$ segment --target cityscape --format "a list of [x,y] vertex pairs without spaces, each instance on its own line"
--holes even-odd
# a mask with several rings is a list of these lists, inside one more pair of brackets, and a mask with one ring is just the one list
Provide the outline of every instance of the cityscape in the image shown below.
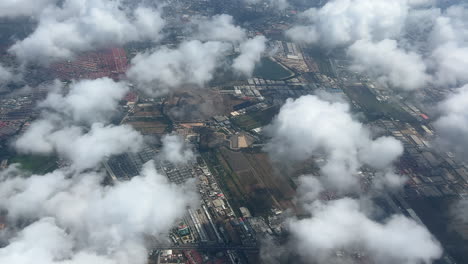
[[158,1],[118,0],[8,0],[0,4],[0,263],[17,264],[39,263],[52,264],[266,263],[468,264],[468,83],[468,6],[463,0],[233,0],[180,0]]

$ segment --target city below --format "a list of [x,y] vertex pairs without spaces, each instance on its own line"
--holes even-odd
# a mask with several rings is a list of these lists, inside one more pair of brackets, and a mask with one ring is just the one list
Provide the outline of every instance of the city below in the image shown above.
[[204,0],[138,1],[120,0],[6,1],[0,8],[0,264],[47,263],[55,264],[270,263],[461,264],[468,263],[468,165],[466,158],[468,143],[468,68],[468,6],[462,1],[312,0],[308,1]]

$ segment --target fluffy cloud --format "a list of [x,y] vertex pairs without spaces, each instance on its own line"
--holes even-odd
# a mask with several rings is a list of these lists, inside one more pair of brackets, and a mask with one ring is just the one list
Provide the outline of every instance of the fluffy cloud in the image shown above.
[[198,27],[195,36],[197,39],[206,41],[210,40],[219,41],[230,41],[228,42],[238,43],[246,38],[246,33],[244,29],[234,24],[233,17],[229,15],[225,14],[216,15],[208,19],[204,18],[198,19],[194,21],[196,26]]
[[9,17],[28,16],[32,16],[37,15],[46,7],[51,4],[55,4],[58,0],[2,0],[0,3],[0,17]]
[[286,32],[287,36],[297,42],[314,43],[318,43],[330,48],[351,44],[355,41],[360,39],[373,40],[377,41],[398,36],[401,34],[411,3],[405,0],[390,1],[382,0],[333,0],[328,2],[321,9],[312,8],[304,12],[301,16],[308,22],[304,25],[299,25],[292,28]]
[[430,58],[432,62],[431,66],[435,72],[435,83],[442,86],[448,85],[453,87],[468,83],[468,76],[465,69],[468,67],[468,45],[466,44],[468,40],[468,22],[466,18],[468,15],[468,9],[464,6],[452,6],[446,10],[443,14],[436,19],[433,29],[430,35],[430,39],[433,50]]
[[358,179],[355,175],[361,166],[368,165],[379,170],[391,167],[393,162],[404,152],[401,142],[389,137],[383,137],[372,139],[370,131],[352,117],[347,104],[337,102],[335,103],[324,101],[315,96],[303,96],[296,100],[289,99],[283,106],[280,111],[266,131],[272,137],[266,148],[272,158],[285,161],[302,161],[316,155],[325,155],[327,161],[321,168],[322,173],[325,177],[324,182],[327,187],[335,188],[346,192],[358,186]]
[[[400,215],[393,216],[381,223],[374,221],[362,212],[358,201],[346,198],[325,203],[317,202],[310,205],[309,209],[312,216],[308,218],[290,220],[289,229],[295,242],[295,246],[300,255],[309,260],[313,259],[319,263],[333,263],[346,260],[346,254],[351,254],[359,250],[378,263],[404,263],[409,264],[430,263],[441,256],[442,252],[441,246],[425,228],[414,221]],[[336,256],[338,251],[345,252],[343,257]]]
[[135,152],[141,149],[144,141],[142,135],[129,126],[123,125],[120,126],[104,125],[100,123],[94,123],[89,130],[78,126],[63,126],[59,123],[49,120],[40,120],[31,124],[27,131],[16,140],[14,145],[17,150],[22,153],[45,154],[56,153],[72,162],[72,166],[76,169],[80,170],[94,168],[105,159],[113,155],[129,152]]
[[79,52],[112,45],[121,45],[130,41],[147,40],[159,40],[161,28],[165,25],[159,11],[143,7],[138,7],[132,12],[124,8],[120,1],[100,0],[65,0],[62,6],[50,5],[41,12],[37,28],[32,34],[14,44],[9,50],[22,62],[34,62],[47,63],[53,60],[69,58]]
[[56,83],[54,89],[43,102],[39,104],[42,110],[41,117],[33,122],[28,128],[13,144],[16,149],[23,153],[47,154],[56,153],[72,162],[73,168],[80,170],[93,168],[105,159],[113,155],[124,153],[130,151],[137,152],[143,145],[143,136],[129,126],[117,126],[107,125],[111,116],[117,111],[118,102],[128,90],[127,83],[117,83],[107,78],[93,80],[84,80],[72,83],[68,93],[64,94],[60,93],[63,88],[60,83]]
[[246,41],[240,45],[240,49],[241,53],[238,57],[234,59],[232,67],[235,71],[239,73],[247,76],[251,76],[254,70],[256,64],[260,61],[262,53],[265,51],[267,39],[263,36],[257,36],[256,38],[250,39]]
[[146,263],[147,259],[144,236],[159,236],[167,233],[177,219],[183,216],[187,206],[193,205],[197,198],[194,190],[185,185],[177,186],[169,183],[165,177],[157,173],[152,162],[145,164],[141,175],[124,182],[119,182],[112,186],[102,186],[100,183],[105,174],[89,173],[73,175],[63,169],[44,175],[33,175],[29,177],[21,177],[21,172],[11,168],[8,174],[2,173],[0,177],[0,208],[8,210],[7,220],[10,224],[27,219],[31,224],[11,239],[10,244],[0,250],[0,262],[5,263],[55,263],[59,264],[100,263],[118,264],[123,263]]
[[171,89],[176,89],[184,85],[193,85],[201,87],[211,80],[216,69],[219,67],[222,60],[227,54],[231,47],[228,43],[214,41],[202,42],[196,40],[184,42],[176,49],[170,49],[167,47],[161,47],[150,53],[140,53],[132,60],[130,69],[128,70],[127,74],[130,79],[137,83],[139,87],[148,93],[154,95],[158,95],[166,93]]
[[422,87],[431,79],[426,72],[426,66],[421,56],[413,52],[406,52],[398,47],[397,42],[393,40],[386,39],[375,43],[365,40],[359,40],[349,47],[347,53],[353,60],[353,69],[376,77],[382,84],[406,90],[414,90]]
[[162,137],[162,142],[163,146],[161,150],[161,158],[170,162],[177,164],[182,164],[194,159],[194,154],[192,150],[190,145],[187,144],[181,136],[175,135],[166,135]]
[[465,85],[457,90],[442,102],[439,106],[441,113],[441,117],[435,121],[434,125],[439,136],[439,142],[445,147],[459,154],[464,155],[468,154],[466,151],[468,144],[468,85]]
[[124,82],[116,82],[108,78],[103,78],[94,80],[85,80],[74,82],[70,85],[68,94],[63,94],[63,89],[60,85],[50,92],[45,100],[39,104],[39,107],[65,115],[77,123],[82,123],[91,124],[95,122],[104,122],[108,120],[116,113],[118,103],[129,90],[128,85]]

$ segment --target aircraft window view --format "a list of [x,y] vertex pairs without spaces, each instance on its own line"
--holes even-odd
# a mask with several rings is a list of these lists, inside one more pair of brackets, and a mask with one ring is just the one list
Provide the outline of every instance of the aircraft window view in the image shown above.
[[468,264],[468,0],[0,0],[0,264],[365,264]]

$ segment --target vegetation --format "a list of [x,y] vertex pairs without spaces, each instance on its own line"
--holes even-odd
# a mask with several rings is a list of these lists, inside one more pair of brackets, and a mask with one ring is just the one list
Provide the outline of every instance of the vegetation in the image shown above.
[[255,128],[264,126],[269,124],[278,113],[280,108],[276,106],[272,106],[272,107],[265,109],[261,111],[257,111],[252,113],[247,113],[247,114],[232,118],[232,123],[237,126],[244,130],[248,131]]
[[382,102],[378,101],[374,94],[366,86],[360,85],[358,86],[351,86],[345,87],[344,91],[349,98],[357,102],[363,109],[366,116],[369,120],[376,120],[380,118],[390,118],[412,123],[417,122],[413,117],[398,106],[391,104],[387,102]]
[[28,171],[32,173],[41,174],[45,173],[50,172],[57,168],[57,158],[54,156],[48,156],[28,155],[19,155],[12,157],[9,161],[10,164],[15,163],[19,163],[21,168]]
[[210,151],[206,152],[202,152],[201,154],[211,172],[216,174],[221,187],[233,209],[237,215],[241,215],[239,208],[246,205],[244,197],[242,197],[240,189],[234,181],[233,173],[228,166],[224,166],[221,162],[222,158],[217,150],[213,152]]

